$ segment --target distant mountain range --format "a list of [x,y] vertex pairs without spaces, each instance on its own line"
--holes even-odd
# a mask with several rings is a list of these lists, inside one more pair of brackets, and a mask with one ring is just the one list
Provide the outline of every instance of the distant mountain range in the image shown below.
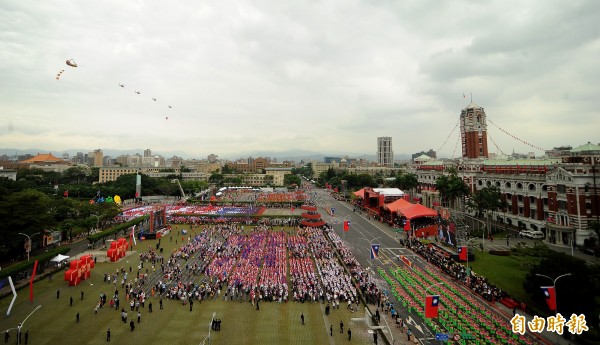
[[[290,150],[281,152],[271,151],[255,151],[237,154],[238,155],[219,155],[219,158],[234,160],[240,158],[255,157],[265,157],[276,158],[280,162],[287,160],[298,162],[302,160],[307,162],[312,161],[324,161],[324,157],[336,157],[363,158],[370,161],[376,161],[376,154],[354,153],[329,153],[325,154],[317,152],[305,150]],[[28,154],[35,155],[39,153],[51,153],[55,156],[60,158],[65,151],[71,157],[75,156],[79,151],[85,154],[94,151],[89,149],[69,149],[61,151],[56,151],[36,148],[26,149],[20,149],[0,148],[0,155],[5,155],[12,157]],[[144,149],[132,149],[128,150],[116,149],[106,149],[102,148],[103,154],[114,158],[123,155],[131,155],[138,154],[143,155]],[[206,157],[193,156],[183,151],[178,150],[176,151],[152,151],[152,155],[160,155],[166,158],[177,156],[187,159],[195,158],[198,159],[206,159]],[[409,160],[412,156],[409,154],[395,154],[394,160]]]

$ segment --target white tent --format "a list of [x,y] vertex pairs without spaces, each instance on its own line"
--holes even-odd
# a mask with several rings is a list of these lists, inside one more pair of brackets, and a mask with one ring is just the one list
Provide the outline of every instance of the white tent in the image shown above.
[[49,261],[53,262],[60,263],[69,258],[69,256],[64,255],[60,254]]

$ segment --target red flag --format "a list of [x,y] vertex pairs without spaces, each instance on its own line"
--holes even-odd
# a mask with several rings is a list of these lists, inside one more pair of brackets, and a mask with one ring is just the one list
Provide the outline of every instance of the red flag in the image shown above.
[[410,221],[411,220],[406,220],[405,224],[404,225],[404,229],[405,231],[409,231],[411,230]]
[[468,249],[466,246],[462,246],[458,248],[459,261],[467,261],[468,259]]
[[434,318],[438,317],[439,295],[429,295],[431,296],[426,296],[425,311],[425,317],[428,318]]
[[556,308],[556,300],[555,287],[551,286],[553,287],[541,287],[542,290],[546,298],[546,301],[550,310],[555,312]]
[[68,190],[65,190],[63,194],[65,198],[66,196],[68,198],[69,193]]
[[350,227],[350,221],[344,221],[343,226],[343,230],[346,232],[348,232]]

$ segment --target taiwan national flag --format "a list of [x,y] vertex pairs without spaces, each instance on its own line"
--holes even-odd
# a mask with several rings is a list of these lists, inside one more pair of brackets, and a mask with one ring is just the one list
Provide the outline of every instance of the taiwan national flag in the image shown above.
[[346,221],[344,221],[343,226],[343,230],[346,232],[348,232],[350,228],[350,221],[348,220]]
[[68,190],[65,190],[63,194],[65,198],[66,196],[68,199],[69,194]]
[[378,259],[378,252],[380,248],[380,244],[372,244],[371,247],[371,254],[370,258],[373,259]]
[[431,296],[426,296],[425,311],[425,317],[428,318],[434,318],[438,317],[439,295],[429,295]]
[[404,224],[404,230],[406,231],[410,231],[411,229],[410,220],[406,220],[406,222]]
[[468,259],[468,249],[466,246],[462,246],[458,248],[459,261],[467,261]]
[[541,287],[542,290],[546,298],[546,301],[550,310],[555,312],[556,308],[556,300],[555,287]]

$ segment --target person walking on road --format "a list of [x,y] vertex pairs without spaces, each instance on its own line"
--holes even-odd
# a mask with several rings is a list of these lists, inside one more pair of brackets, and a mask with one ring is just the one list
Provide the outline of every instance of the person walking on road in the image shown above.
[[344,326],[343,321],[340,321],[340,333],[343,333],[343,328]]
[[303,313],[301,315],[301,324],[304,325],[305,323],[305,319]]
[[110,328],[107,328],[107,333],[106,331],[107,339],[106,337],[108,343],[109,342],[110,342],[111,333]]
[[351,341],[351,337],[352,333],[350,329],[349,328],[347,332],[348,336],[348,341]]

